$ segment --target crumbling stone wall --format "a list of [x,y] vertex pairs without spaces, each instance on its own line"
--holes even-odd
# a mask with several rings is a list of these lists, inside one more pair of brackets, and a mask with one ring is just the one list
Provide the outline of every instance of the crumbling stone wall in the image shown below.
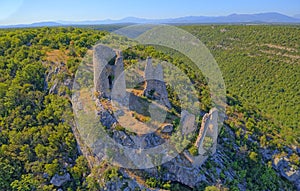
[[[111,92],[115,82],[117,78],[124,78],[124,75],[120,75],[122,74],[124,70],[123,59],[121,52],[102,45],[98,45],[94,47],[93,61],[94,69],[94,83],[95,91],[99,93],[99,96],[106,98],[111,98]],[[119,79],[119,80],[124,82],[124,83],[118,83],[118,88],[123,90],[119,90],[121,91],[125,91],[125,84],[125,79]]]
[[207,136],[211,138],[213,144],[211,150],[212,154],[216,152],[216,148],[218,132],[218,114],[217,109],[213,108],[214,109],[211,109],[209,113],[206,113],[203,117],[201,126],[195,145],[198,149],[198,152],[200,155],[205,153],[206,152],[203,147],[204,138]]
[[164,80],[163,73],[163,69],[161,65],[159,64],[154,68],[152,64],[152,60],[151,57],[148,57],[145,69],[145,76],[146,86],[144,90],[144,95],[150,99],[154,100],[158,100],[159,103],[167,107],[167,108],[171,108],[171,105],[168,98],[168,94]]

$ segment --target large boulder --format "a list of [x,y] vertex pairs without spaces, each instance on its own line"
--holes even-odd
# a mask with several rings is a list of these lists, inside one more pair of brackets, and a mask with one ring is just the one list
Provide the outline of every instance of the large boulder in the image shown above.
[[162,131],[160,132],[165,133],[171,133],[174,129],[173,125],[171,124],[164,124],[162,128]]

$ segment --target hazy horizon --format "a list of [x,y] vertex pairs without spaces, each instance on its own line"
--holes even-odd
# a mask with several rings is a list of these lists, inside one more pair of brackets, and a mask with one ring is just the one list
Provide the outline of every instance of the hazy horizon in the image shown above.
[[239,0],[231,0],[225,1],[221,0],[209,1],[196,1],[188,0],[184,2],[177,0],[170,2],[154,0],[146,3],[138,0],[133,0],[125,3],[120,0],[102,1],[92,0],[88,1],[78,0],[74,1],[68,0],[62,1],[54,0],[50,2],[30,0],[16,0],[12,1],[8,0],[2,0],[0,3],[0,25],[29,24],[39,22],[47,22],[52,21],[56,22],[63,21],[85,21],[108,20],[106,19],[117,20],[129,17],[135,17],[149,19],[162,19],[175,18],[189,16],[226,16],[232,14],[253,14],[270,12],[274,12],[293,17],[300,14],[300,1],[295,0],[281,1],[275,3],[271,0],[260,1],[258,0],[249,1],[241,3]]
[[[278,14],[280,15],[289,17],[293,19],[298,19],[300,22],[300,18],[299,15],[292,16],[286,15],[282,13],[276,12],[260,12],[256,13],[233,13],[225,15],[214,15],[210,16],[204,15],[189,15],[178,17],[172,17],[160,18],[154,19],[156,18],[150,18],[131,16],[125,17],[118,19],[112,19],[108,18],[104,19],[96,19],[74,20],[44,20],[34,21],[26,23],[4,24],[0,24],[0,27],[21,26],[26,26],[35,25],[40,26],[39,24],[43,24],[41,26],[47,26],[53,24],[54,27],[56,24],[63,25],[68,25],[73,24],[86,25],[98,23],[99,24],[115,24],[136,23],[144,23],[148,19],[150,24],[152,22],[156,23],[160,23],[161,19],[163,21],[168,21],[165,23],[174,23],[173,19],[174,20],[176,20],[181,18],[185,18],[189,19],[184,22],[185,23],[194,23],[190,21],[189,22],[190,17],[197,17],[201,18],[202,17],[206,18],[210,21],[213,17],[217,19],[222,17],[226,18],[232,15],[244,16],[242,15],[257,15],[262,14],[260,15],[274,14]],[[213,22],[209,22],[203,21],[205,22],[195,22],[198,23],[217,23],[219,22],[211,21]],[[220,23],[230,23],[230,21],[224,21],[226,22],[221,21]],[[262,22],[264,23],[264,21],[257,20],[257,22]],[[232,23],[238,23],[240,22],[232,21]],[[271,23],[273,22],[266,21],[265,23]],[[136,22],[131,22],[131,20],[136,20]],[[241,23],[245,22],[246,21],[241,21]],[[281,22],[285,24],[285,21]],[[249,21],[252,22],[256,22],[254,21]],[[276,20],[275,23],[277,22]]]

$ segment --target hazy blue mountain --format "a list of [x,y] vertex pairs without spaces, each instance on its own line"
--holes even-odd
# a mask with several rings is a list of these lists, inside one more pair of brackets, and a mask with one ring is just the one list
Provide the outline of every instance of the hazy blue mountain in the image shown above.
[[109,24],[136,23],[141,24],[150,23],[159,24],[157,23],[172,24],[187,24],[198,23],[196,24],[205,23],[248,23],[289,23],[300,24],[300,14],[298,18],[288,16],[278,13],[260,13],[258,14],[233,14],[226,16],[217,16],[213,17],[203,16],[192,16],[176,18],[162,19],[148,19],[133,17],[128,17],[118,20],[114,20],[108,19],[104,20],[84,21],[68,21],[48,22],[44,22],[29,24],[25,24],[5,26],[0,26],[0,28],[7,28],[14,27],[12,28],[29,27],[52,26],[71,25],[90,25]]
[[297,14],[292,17],[296,18],[300,19],[300,14]]
[[226,17],[219,17],[220,21],[227,22],[257,22],[276,23],[299,23],[300,21],[300,20],[292,17],[287,16],[282,14],[276,13],[261,13],[259,14],[233,14]]
[[22,28],[33,27],[37,27],[50,26],[48,27],[55,26],[60,26],[64,25],[62,23],[54,22],[36,22],[38,23],[26,24],[10,25],[4,25],[0,26],[0,28]]
[[300,23],[300,19],[295,18],[287,16],[282,14],[276,13],[262,13],[258,14],[232,14],[227,16],[209,17],[201,16],[197,16],[183,17],[170,20],[168,23],[258,23]]
[[[181,23],[185,24],[194,23],[252,23],[289,23],[300,23],[300,19],[295,18],[287,16],[282,14],[276,13],[262,13],[258,14],[233,14],[226,16],[211,17],[203,16],[192,16],[176,18],[162,19],[146,19],[133,17],[129,17],[119,20],[108,20],[90,21],[82,22],[79,24],[105,24],[128,23],[164,23],[168,24],[173,23]],[[75,23],[73,22],[73,24],[77,24]]]

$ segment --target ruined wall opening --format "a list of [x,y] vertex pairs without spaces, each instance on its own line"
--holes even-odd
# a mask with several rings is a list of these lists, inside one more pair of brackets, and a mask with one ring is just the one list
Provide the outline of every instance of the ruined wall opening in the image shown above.
[[115,65],[116,60],[117,56],[115,56],[110,60],[109,60],[108,64],[111,65]]
[[113,76],[109,75],[108,78],[109,85],[109,89],[112,90],[113,82]]

